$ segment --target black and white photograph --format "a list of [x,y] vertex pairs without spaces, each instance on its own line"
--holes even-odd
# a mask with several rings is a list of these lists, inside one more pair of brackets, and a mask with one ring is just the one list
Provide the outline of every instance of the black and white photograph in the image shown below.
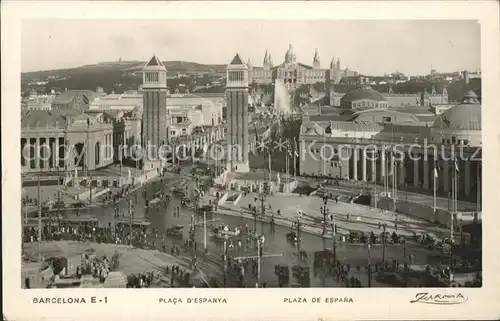
[[[414,289],[406,303],[460,305],[472,299],[462,289],[484,287],[483,230],[484,177],[490,175],[483,165],[483,83],[482,26],[476,19],[278,19],[211,19],[207,18],[119,19],[23,19],[20,23],[20,82],[18,104],[9,106],[8,114],[20,114],[19,135],[2,133],[18,150],[6,157],[20,159],[16,187],[20,204],[10,204],[9,218],[20,225],[19,233],[20,270],[13,275],[31,305],[87,304],[90,299],[107,305],[112,295],[80,296],[80,289],[120,289],[139,298],[143,293],[163,289],[155,304],[229,304],[232,292],[209,292],[246,288],[271,289],[302,288],[279,296],[279,304],[311,303],[311,296],[299,294],[307,288],[330,288],[330,294],[316,299],[323,304],[356,304],[355,292],[341,292],[351,288]],[[181,289],[190,289],[189,299],[175,298]],[[2,118],[9,117],[2,102]],[[57,289],[72,289],[72,296]],[[450,293],[438,290],[458,287]]]
[[[137,22],[25,21],[22,64],[34,71],[22,72],[21,105],[21,150],[24,284],[26,288],[117,287],[406,287],[481,286],[481,104],[480,25],[473,21],[366,21],[284,22],[270,21]],[[94,41],[111,42],[95,61],[85,53],[83,40],[55,55],[47,54],[65,40],[64,34],[51,36],[56,29],[71,32],[99,26],[100,33]],[[268,30],[311,33],[328,28],[339,40],[326,47],[319,37],[270,43]],[[207,48],[195,40],[227,29],[235,50],[216,54],[221,46],[216,43]],[[413,42],[397,47],[401,53],[389,60],[381,57],[388,53],[384,30],[403,30],[392,35],[391,42],[398,43],[411,32]],[[357,40],[353,49],[335,49],[343,36],[334,31],[347,29]],[[42,41],[52,42],[40,62],[40,51],[28,50]],[[420,61],[407,61],[405,53],[419,48]],[[197,34],[183,33],[187,24],[199,26]],[[156,30],[172,30],[175,24],[175,39]],[[115,30],[136,29],[134,37]],[[254,40],[250,47],[245,43],[249,36]],[[72,57],[58,62],[58,55]],[[130,246],[141,250],[128,254]],[[169,49],[176,40],[176,50]]]

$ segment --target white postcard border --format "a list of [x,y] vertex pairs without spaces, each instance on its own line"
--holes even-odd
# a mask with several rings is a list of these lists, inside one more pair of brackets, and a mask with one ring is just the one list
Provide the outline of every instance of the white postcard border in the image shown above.
[[[2,3],[2,151],[3,289],[4,317],[8,320],[30,320],[43,317],[49,319],[92,319],[127,318],[150,319],[154,318],[177,319],[224,319],[315,320],[352,319],[435,319],[439,318],[472,319],[497,318],[500,314],[499,250],[500,239],[498,229],[500,222],[496,201],[498,197],[497,187],[499,174],[499,110],[498,91],[500,87],[499,76],[499,36],[498,3],[494,1],[453,2],[429,1],[407,2],[238,2],[204,3],[186,2],[167,3],[153,2],[99,2],[52,2]],[[482,103],[483,107],[483,165],[486,169],[483,179],[483,210],[488,214],[483,217],[483,285],[481,289],[455,288],[439,290],[429,288],[429,293],[461,293],[469,299],[465,304],[441,306],[409,303],[417,293],[427,291],[423,289],[364,288],[360,289],[328,288],[293,289],[121,289],[21,290],[20,268],[21,230],[19,217],[20,195],[20,168],[18,160],[20,129],[19,99],[20,77],[20,42],[21,20],[29,18],[169,19],[252,19],[477,19],[481,26]],[[33,297],[70,297],[98,298],[107,297],[108,303],[66,304],[32,304]],[[187,297],[225,298],[228,304],[205,304],[187,303]],[[352,297],[355,303],[311,303],[312,298]],[[309,303],[284,304],[283,300],[288,297],[307,298]],[[185,302],[177,304],[158,303],[160,298],[181,298]]]

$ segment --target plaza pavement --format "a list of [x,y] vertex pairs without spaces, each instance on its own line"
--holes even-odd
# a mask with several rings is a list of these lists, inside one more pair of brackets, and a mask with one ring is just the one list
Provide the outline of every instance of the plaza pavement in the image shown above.
[[[449,237],[449,230],[419,219],[402,214],[368,207],[363,205],[341,202],[337,203],[333,200],[329,200],[327,206],[330,214],[334,215],[339,234],[347,235],[351,231],[359,231],[367,233],[372,231],[376,234],[380,234],[383,230],[378,228],[378,223],[386,224],[386,231],[390,233],[394,231],[401,235],[412,236],[414,232],[418,234],[426,233],[440,238]],[[303,213],[301,221],[306,225],[305,229],[314,234],[321,234],[323,216],[319,208],[324,205],[322,198],[315,196],[299,196],[295,194],[276,194],[271,196],[267,195],[265,201],[266,212],[265,217],[270,218],[272,214],[277,224],[283,223],[287,226],[297,219],[299,210]],[[255,205],[260,213],[261,204],[257,194],[251,193],[244,197],[235,205],[226,203],[220,206],[218,211],[223,214],[252,217],[252,213],[249,209],[249,204]],[[211,191],[208,195],[204,195],[204,201],[208,204],[208,199],[215,200],[215,191]],[[327,221],[327,232],[331,234],[331,221],[328,214]],[[280,218],[277,214],[278,209],[280,210]],[[397,230],[394,228],[397,219]],[[347,221],[347,213],[350,217]],[[257,202],[254,201],[257,196]]]
[[[334,195],[353,195],[358,194],[360,190],[367,191],[374,191],[374,186],[373,184],[350,182],[348,183],[344,183],[340,186],[330,185],[325,186],[325,189]],[[422,204],[430,207],[434,207],[434,199],[432,195],[422,194],[403,190],[405,189],[397,189],[397,198],[403,200],[414,203]],[[465,201],[458,201],[457,206],[459,211],[477,211],[477,204]],[[449,207],[449,199],[437,196],[436,199],[436,207],[447,211]],[[384,191],[384,187],[381,185],[376,185],[376,189],[379,195]],[[311,186],[317,187],[318,182],[311,184]],[[391,193],[393,188],[389,187]],[[309,184],[311,181],[307,181]]]
[[[120,255],[120,262],[118,270],[122,272],[126,275],[145,272],[162,271],[165,266],[177,265],[191,273],[189,261],[183,257],[178,257],[155,250],[147,250],[136,248],[126,245],[122,245],[99,243],[91,243],[71,241],[60,241],[56,242],[42,242],[40,245],[40,251],[41,255],[47,258],[61,256],[68,258],[68,275],[76,274],[76,268],[81,262],[81,254],[86,253],[95,255],[98,257],[106,256],[110,260],[116,250]],[[40,262],[22,262],[22,272],[23,277],[30,277],[32,288],[46,287],[47,283],[41,280],[39,274]],[[37,243],[28,243],[24,245],[24,250],[27,255],[34,258],[37,256]],[[170,275],[162,275],[160,282],[157,286],[170,287]]]

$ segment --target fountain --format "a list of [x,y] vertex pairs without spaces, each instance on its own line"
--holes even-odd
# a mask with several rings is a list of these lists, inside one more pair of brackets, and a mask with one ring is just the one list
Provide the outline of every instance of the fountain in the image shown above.
[[291,105],[290,94],[288,90],[282,80],[276,78],[275,85],[274,100],[274,104],[275,112],[279,115],[291,115],[292,113]]

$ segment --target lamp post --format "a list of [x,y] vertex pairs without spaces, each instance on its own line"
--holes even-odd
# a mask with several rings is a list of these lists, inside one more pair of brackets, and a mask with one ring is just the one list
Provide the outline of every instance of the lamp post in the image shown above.
[[336,264],[336,228],[335,214],[333,214],[331,215],[332,221],[332,236],[333,248],[333,252],[334,264]]
[[227,272],[228,268],[227,261],[227,241],[229,237],[228,235],[225,235],[224,238],[223,256],[224,262],[224,287],[227,287]]
[[[265,214],[265,201],[266,197],[265,196],[264,191],[263,189],[259,195],[259,199],[261,203],[261,216],[263,217]],[[257,213],[255,213],[255,222],[254,220],[255,225],[254,227],[256,232],[257,224]]]
[[301,231],[301,226],[300,219],[302,215],[300,211],[297,215],[297,217],[296,221],[292,223],[292,227],[294,226],[296,230],[296,235],[297,255],[299,263],[300,263],[301,259],[301,254],[300,256],[301,250],[301,235],[300,237]]
[[386,230],[387,224],[384,223],[383,228],[383,235],[382,240],[383,244],[382,253],[382,257],[383,269],[385,269],[385,259],[386,241]]
[[325,236],[326,236],[326,218],[328,214],[328,210],[327,205],[326,207],[328,201],[328,197],[326,196],[323,197],[324,206],[319,208],[321,210],[323,217],[323,230],[322,235]]
[[367,244],[368,256],[368,272],[367,270],[368,276],[368,287],[371,287],[371,242]]

